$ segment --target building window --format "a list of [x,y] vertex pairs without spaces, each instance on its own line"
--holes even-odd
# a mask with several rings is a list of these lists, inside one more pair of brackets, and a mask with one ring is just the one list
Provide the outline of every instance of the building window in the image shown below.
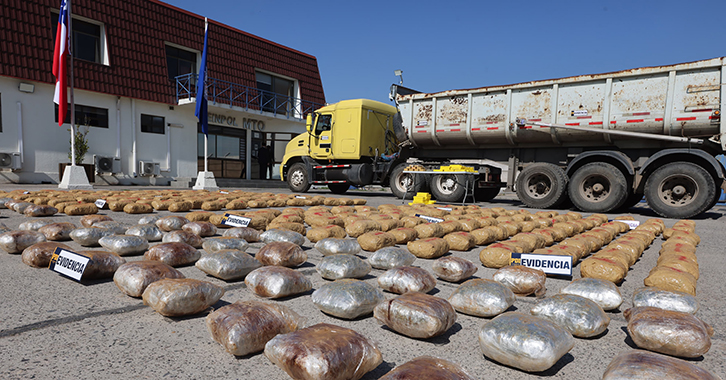
[[[108,117],[108,109],[100,108],[89,106],[75,104],[75,125],[79,125],[103,128],[108,128],[109,124]],[[67,105],[66,117],[64,123],[70,123],[70,104]],[[59,108],[57,104],[55,106],[55,122],[58,123],[58,114]]]
[[165,134],[165,121],[164,117],[149,115],[141,114],[141,132],[148,133]]
[[[105,53],[104,28],[103,24],[84,21],[74,17],[72,19],[71,49],[70,50],[74,58],[87,61],[104,64],[108,64],[108,59]],[[56,38],[58,21],[58,13],[52,13],[52,24],[53,42]]]
[[256,72],[256,77],[257,89],[260,90],[260,108],[264,111],[287,115],[293,109],[294,81],[269,74],[260,72]]
[[166,53],[168,72],[170,81],[174,82],[177,76],[193,73],[196,73],[196,68],[197,54],[189,51],[166,45]]

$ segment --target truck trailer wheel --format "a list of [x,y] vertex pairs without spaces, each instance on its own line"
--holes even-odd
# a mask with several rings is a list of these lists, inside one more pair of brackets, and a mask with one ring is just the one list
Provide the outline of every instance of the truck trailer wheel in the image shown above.
[[419,192],[424,191],[426,180],[425,176],[422,174],[403,173],[404,169],[408,166],[405,162],[395,167],[391,173],[389,183],[392,192],[397,198],[402,199],[413,199],[414,195]]
[[535,163],[525,167],[519,174],[516,181],[516,192],[519,199],[526,205],[533,208],[549,208],[556,207],[562,203],[567,197],[567,177],[563,169],[556,165],[549,163]]
[[665,217],[683,219],[695,216],[707,210],[716,196],[716,184],[712,176],[703,168],[695,164],[687,162],[674,162],[663,166],[653,172],[646,181],[645,188],[645,196],[649,206],[658,214]]
[[344,194],[349,190],[350,186],[348,183],[339,184],[335,183],[327,184],[330,191],[334,194],[336,194],[340,195]]
[[583,211],[604,213],[612,211],[622,206],[626,201],[628,197],[627,182],[624,174],[614,166],[610,164],[602,162],[592,162],[577,169],[570,179],[568,189],[570,199],[577,208]]
[[287,176],[288,187],[294,192],[307,192],[311,185],[309,178],[309,174],[306,169],[305,165],[302,163],[294,163],[288,171]]
[[437,174],[432,177],[430,186],[431,192],[435,199],[442,202],[461,202],[465,196],[466,188],[466,178],[464,175],[442,174]]

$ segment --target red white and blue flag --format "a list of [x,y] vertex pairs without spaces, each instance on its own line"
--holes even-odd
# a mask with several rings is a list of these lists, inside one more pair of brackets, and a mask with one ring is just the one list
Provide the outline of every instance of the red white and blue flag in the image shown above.
[[207,58],[208,26],[207,20],[205,17],[205,29],[204,44],[197,84],[196,105],[195,114],[198,118],[202,131],[206,136],[208,133],[208,103],[206,95],[206,69],[207,65],[206,62]]
[[69,23],[68,0],[62,0],[58,22],[55,45],[52,72],[56,79],[56,84],[54,98],[54,103],[58,104],[58,125],[62,126],[66,117],[67,107],[67,57],[69,53]]

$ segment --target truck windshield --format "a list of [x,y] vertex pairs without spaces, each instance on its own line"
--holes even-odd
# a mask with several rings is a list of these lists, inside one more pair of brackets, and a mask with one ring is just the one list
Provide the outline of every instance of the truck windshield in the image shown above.
[[315,135],[318,135],[325,131],[327,131],[331,130],[331,125],[332,115],[328,114],[324,114],[318,116],[314,131]]

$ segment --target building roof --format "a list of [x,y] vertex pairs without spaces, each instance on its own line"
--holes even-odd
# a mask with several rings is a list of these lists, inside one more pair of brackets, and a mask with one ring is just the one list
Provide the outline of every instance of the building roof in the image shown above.
[[[203,50],[204,24],[203,17],[156,0],[75,0],[72,5],[72,14],[103,23],[105,28],[108,48],[109,66],[77,59],[74,62],[75,88],[126,97],[171,104],[175,103],[176,92],[167,76],[165,44],[169,43],[199,51]],[[324,104],[325,98],[316,58],[309,55],[211,20],[209,21],[209,47],[207,61],[209,77],[256,88],[255,68],[299,80],[301,99]],[[54,45],[53,32],[55,28],[53,14],[58,12],[60,0],[0,0],[4,15],[0,19],[0,75],[47,83],[56,83],[51,71]]]

